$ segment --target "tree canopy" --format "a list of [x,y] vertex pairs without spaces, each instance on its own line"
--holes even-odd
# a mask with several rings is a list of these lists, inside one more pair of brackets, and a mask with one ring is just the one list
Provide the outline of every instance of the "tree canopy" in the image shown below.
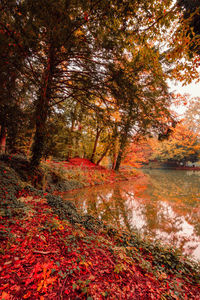
[[[106,154],[110,153],[114,160],[113,164],[117,170],[121,162],[124,150],[131,139],[137,134],[151,134],[155,132],[162,134],[173,122],[169,110],[171,99],[166,82],[170,72],[166,66],[174,63],[174,53],[178,42],[174,48],[163,51],[161,45],[167,35],[167,31],[180,13],[170,0],[164,2],[155,0],[142,1],[114,0],[108,2],[104,0],[90,1],[74,0],[68,1],[60,0],[56,2],[52,0],[38,1],[29,0],[19,1],[5,1],[1,1],[0,39],[1,61],[0,70],[1,84],[0,88],[2,92],[0,102],[1,126],[0,143],[7,134],[7,151],[22,151],[29,155],[31,149],[31,163],[33,167],[38,165],[43,156],[56,155],[67,158],[72,155],[80,155],[85,156],[96,162],[100,162]],[[84,147],[87,142],[88,148]]]

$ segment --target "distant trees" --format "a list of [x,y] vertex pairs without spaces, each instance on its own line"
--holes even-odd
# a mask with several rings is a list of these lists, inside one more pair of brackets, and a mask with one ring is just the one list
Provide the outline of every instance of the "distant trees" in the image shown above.
[[196,97],[196,98],[191,99],[189,103],[188,107],[184,115],[184,123],[188,128],[190,130],[199,135],[200,133],[200,97]]
[[151,159],[155,159],[161,162],[173,162],[178,164],[179,166],[181,162],[183,166],[189,161],[194,163],[199,160],[200,156],[200,143],[199,136],[185,126],[180,122],[176,127],[172,129],[173,131],[170,137],[166,140],[160,142],[155,140],[151,140],[151,145],[153,152]]
[[[149,46],[146,44],[137,51],[133,51],[128,58],[124,59],[123,63],[116,65],[112,70],[112,79],[110,85],[111,94],[114,97],[119,114],[120,119],[117,124],[118,140],[118,150],[115,164],[115,170],[119,169],[127,145],[136,134],[145,135],[156,130],[162,132],[167,125],[171,123],[170,115],[168,109],[170,105],[170,96],[167,90],[167,86],[164,79],[164,75],[162,69],[159,59],[159,52],[153,47]],[[154,56],[154,60],[150,59]]]

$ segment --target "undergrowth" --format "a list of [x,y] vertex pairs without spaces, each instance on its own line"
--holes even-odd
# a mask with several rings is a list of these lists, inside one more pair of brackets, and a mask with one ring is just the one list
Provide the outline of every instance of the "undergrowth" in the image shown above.
[[[0,249],[3,261],[0,270],[1,279],[3,284],[2,297],[7,297],[11,294],[12,299],[54,299],[58,297],[65,299],[114,299],[118,297],[129,299],[136,297],[141,300],[146,295],[144,299],[199,299],[194,296],[200,291],[200,265],[182,256],[177,250],[142,238],[138,233],[128,233],[114,228],[89,215],[81,215],[71,201],[63,201],[61,197],[50,194],[49,190],[59,187],[58,183],[63,182],[69,189],[76,185],[76,180],[81,182],[80,186],[84,185],[85,175],[86,170],[77,169],[74,173],[70,170],[65,170],[55,167],[50,170],[49,166],[44,164],[36,173],[30,174],[29,166],[24,158],[5,156],[0,156],[0,195],[1,199],[0,206],[0,238],[2,242]],[[94,181],[100,179],[97,171],[91,170],[91,176]],[[36,174],[40,174],[40,181],[34,181]],[[189,298],[185,296],[188,292]],[[103,176],[108,176],[105,172]]]

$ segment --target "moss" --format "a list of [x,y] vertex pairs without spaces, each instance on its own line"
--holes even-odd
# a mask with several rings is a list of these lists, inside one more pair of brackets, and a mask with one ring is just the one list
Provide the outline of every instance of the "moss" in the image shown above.
[[0,188],[0,200],[1,198],[0,205],[0,215],[4,217],[12,217],[12,216],[23,212],[23,204],[17,200],[17,196],[19,192],[21,189],[20,180],[18,175],[14,170],[9,168],[5,163],[1,162],[0,163],[0,183],[1,181]]
[[81,222],[81,217],[78,213],[73,203],[69,201],[64,201],[58,196],[56,196],[49,194],[44,198],[46,198],[49,205],[53,208],[54,212],[58,215],[60,219],[65,219],[69,220],[72,224],[79,223]]

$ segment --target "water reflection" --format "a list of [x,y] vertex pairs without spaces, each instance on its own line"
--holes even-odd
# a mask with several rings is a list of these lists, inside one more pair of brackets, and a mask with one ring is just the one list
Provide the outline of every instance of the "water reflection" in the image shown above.
[[118,227],[123,227],[130,231],[136,228],[145,236],[149,236],[179,247],[185,253],[191,255],[200,260],[200,172],[185,171],[153,170],[147,170],[142,178],[132,181],[118,183],[114,185],[98,186],[64,194],[64,199],[72,200],[80,210],[80,211],[91,214],[101,219]]

